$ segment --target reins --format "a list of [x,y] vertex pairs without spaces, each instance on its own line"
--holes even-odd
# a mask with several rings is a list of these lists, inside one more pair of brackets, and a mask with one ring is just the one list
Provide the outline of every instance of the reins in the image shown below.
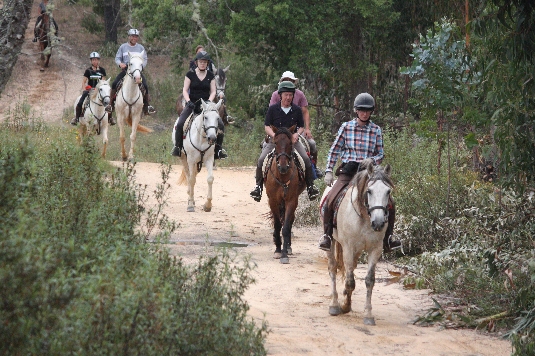
[[[279,168],[279,158],[282,156],[286,156],[290,163],[289,165],[291,170],[291,175],[286,183],[280,181],[277,177],[272,170],[272,164],[269,168],[269,172],[275,180],[283,189],[283,197],[285,198],[287,194],[289,189],[289,185],[296,174],[297,169],[293,160],[292,156],[285,152],[283,152],[278,154],[275,158],[275,162]],[[287,134],[283,131],[279,131],[275,136],[279,134]],[[291,143],[291,136],[287,136],[289,137]],[[277,168],[277,170],[280,175],[280,172]],[[289,173],[284,173],[287,174]]]
[[[104,117],[107,113],[108,112],[104,111],[103,115],[99,118],[93,111],[91,104],[92,103],[97,105],[98,106],[104,107],[104,105],[99,103],[92,100],[91,96],[89,97],[90,103],[89,108],[91,113],[96,119],[98,123],[97,130],[97,135],[100,135],[101,127],[101,123]],[[100,92],[100,87],[96,95],[100,97],[100,101],[103,103],[104,100],[107,96],[109,99],[109,95],[103,96],[102,96]]]
[[[367,198],[366,197],[364,204],[364,208],[366,209],[368,216],[371,216],[372,211],[375,210],[380,209],[384,211],[385,217],[388,217],[389,213],[387,206],[378,205],[378,206],[369,207]],[[362,218],[362,216],[359,212],[353,200],[351,198],[351,204],[358,216]],[[376,179],[375,178],[374,183],[379,180],[381,180],[387,187],[391,188],[391,186],[381,179]],[[353,196],[353,192],[356,184],[354,183],[353,182],[351,192],[351,196]],[[362,183],[367,185],[370,180],[371,179],[369,179]],[[357,198],[360,203],[360,197],[359,195]]]
[[[191,130],[189,130],[188,133],[189,139],[192,146],[194,148],[200,153],[201,157],[199,162],[197,162],[197,171],[200,172],[203,164],[204,158],[205,153],[215,144],[209,144],[209,146],[204,150],[202,150],[196,146],[193,142],[191,134]],[[203,137],[206,137],[206,134],[208,130],[212,128],[216,129],[216,136],[219,130],[218,126],[210,126],[206,127],[204,122],[205,116],[205,110],[203,110],[204,111],[195,118],[196,121],[197,117],[202,116],[202,126],[199,126],[198,130],[199,134],[202,128],[203,132]],[[217,111],[211,107],[209,111]]]
[[[127,71],[127,75],[133,80],[138,90],[138,97],[133,101],[135,102],[129,103],[124,96],[124,81],[122,86],[121,87],[121,95],[124,101],[128,106],[129,107],[129,111],[128,116],[131,116],[131,113],[133,105],[135,105],[140,98],[141,96],[141,91],[139,88],[138,84],[135,83],[134,72],[139,71],[141,75],[142,70],[138,69],[136,69],[132,72]],[[142,58],[138,56],[134,56],[130,58],[130,60],[133,58]],[[128,68],[130,68],[130,63],[132,62],[129,62]]]

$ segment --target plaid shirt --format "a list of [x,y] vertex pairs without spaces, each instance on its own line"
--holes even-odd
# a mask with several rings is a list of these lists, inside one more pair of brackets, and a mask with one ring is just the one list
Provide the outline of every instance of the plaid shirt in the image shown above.
[[367,158],[373,158],[376,164],[380,164],[384,156],[382,131],[380,127],[369,120],[367,124],[362,127],[357,124],[357,118],[342,124],[332,145],[329,152],[327,161],[326,172],[331,171],[339,158],[344,164],[351,161],[360,162]]

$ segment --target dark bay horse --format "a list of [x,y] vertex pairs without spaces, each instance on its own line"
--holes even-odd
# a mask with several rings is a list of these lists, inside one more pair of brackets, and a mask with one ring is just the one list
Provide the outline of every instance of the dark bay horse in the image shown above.
[[[295,131],[295,125],[289,129],[283,128],[278,128],[271,126],[275,134],[273,141],[275,147],[273,157],[267,175],[264,180],[265,190],[273,219],[274,227],[273,237],[276,248],[274,258],[280,258],[280,262],[285,264],[289,263],[288,254],[291,254],[291,231],[293,223],[295,219],[295,212],[297,208],[299,195],[305,190],[305,184],[304,180],[300,180],[298,169],[294,161],[294,151],[292,141],[292,135]],[[283,238],[283,245],[281,239],[281,229]]]
[[49,61],[51,56],[50,35],[50,27],[51,23],[49,14],[45,12],[41,15],[41,19],[36,26],[37,40],[38,40],[39,50],[41,53],[41,60],[43,61],[43,65],[40,70],[42,71],[49,66]]

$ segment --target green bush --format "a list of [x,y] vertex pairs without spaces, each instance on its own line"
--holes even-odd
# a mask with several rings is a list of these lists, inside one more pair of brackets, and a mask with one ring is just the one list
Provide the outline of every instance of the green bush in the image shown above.
[[[159,210],[165,202],[169,165],[162,168],[163,181],[156,193],[158,204],[149,207],[147,192],[133,180],[131,164],[119,169],[112,169],[99,159],[97,149],[90,139],[82,148],[75,144],[70,132],[51,129],[44,134],[33,129],[18,133],[4,126],[0,132],[0,223],[0,313],[0,354],[130,354],[156,355],[167,354],[196,355],[240,354],[261,355],[266,353],[263,344],[268,325],[256,326],[247,316],[248,305],[241,299],[244,291],[253,280],[250,274],[253,264],[247,260],[239,260],[224,250],[216,256],[201,258],[196,266],[185,266],[161,245],[176,226]],[[147,243],[148,237],[157,243]],[[156,226],[161,233],[154,233]]]

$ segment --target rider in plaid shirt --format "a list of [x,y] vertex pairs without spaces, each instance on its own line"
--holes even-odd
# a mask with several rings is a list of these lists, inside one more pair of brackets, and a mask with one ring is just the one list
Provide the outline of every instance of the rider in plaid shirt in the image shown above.
[[[354,110],[357,115],[355,119],[342,124],[330,149],[324,179],[325,183],[330,186],[333,182],[333,168],[339,158],[342,163],[337,171],[338,178],[326,198],[324,213],[324,234],[319,244],[319,249],[330,251],[333,229],[334,205],[337,195],[347,186],[358,169],[360,162],[367,158],[371,158],[375,164],[380,164],[384,156],[382,131],[379,126],[370,121],[370,117],[375,107],[375,100],[369,93],[361,93],[354,100]],[[388,226],[383,243],[384,252],[389,252],[393,249],[401,247],[401,243],[397,241],[391,241],[390,236],[392,235],[395,216],[393,200],[390,208]]]

